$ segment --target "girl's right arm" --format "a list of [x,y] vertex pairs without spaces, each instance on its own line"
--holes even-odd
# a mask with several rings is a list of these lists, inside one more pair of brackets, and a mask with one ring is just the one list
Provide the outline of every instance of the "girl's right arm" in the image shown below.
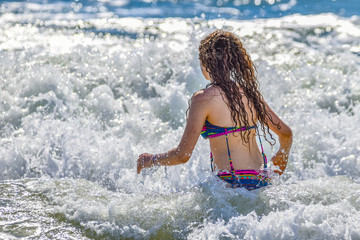
[[279,138],[280,147],[276,154],[271,159],[274,165],[278,167],[278,170],[273,171],[279,174],[280,175],[283,173],[287,165],[288,159],[290,153],[290,149],[292,144],[292,131],[289,126],[284,123],[268,105],[265,101],[266,111],[270,114],[272,118],[273,122],[279,124],[280,128],[276,125],[272,123],[272,121],[268,121],[269,128],[276,134]]

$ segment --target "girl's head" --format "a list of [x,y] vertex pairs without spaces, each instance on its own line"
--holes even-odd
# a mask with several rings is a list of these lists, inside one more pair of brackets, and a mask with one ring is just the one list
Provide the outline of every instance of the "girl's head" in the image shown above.
[[216,30],[201,41],[199,48],[199,56],[205,77],[207,73],[216,86],[225,81],[231,80],[239,84],[244,87],[250,82],[254,82],[256,79],[254,66],[249,56],[243,47],[238,37],[233,34],[233,33],[221,30]]

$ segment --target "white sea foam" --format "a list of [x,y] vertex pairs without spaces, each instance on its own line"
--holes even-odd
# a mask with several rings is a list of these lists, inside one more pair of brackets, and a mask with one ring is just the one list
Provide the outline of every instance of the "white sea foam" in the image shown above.
[[[71,221],[82,231],[90,231],[86,237],[147,238],[154,236],[161,238],[173,237],[195,239],[241,238],[304,239],[356,239],[360,237],[359,221],[360,147],[356,126],[360,124],[359,41],[360,30],[358,17],[343,18],[330,14],[307,16],[295,15],[278,19],[239,21],[235,20],[163,19],[111,18],[107,19],[69,18],[21,24],[24,15],[8,14],[0,15],[0,179],[13,181],[2,185],[4,190],[23,185],[19,193],[27,200],[22,204],[29,207],[40,200],[27,197],[33,194],[45,200],[45,210],[39,210],[44,218]],[[136,158],[142,152],[163,152],[177,145],[183,130],[188,100],[193,93],[207,84],[199,68],[197,48],[200,39],[216,28],[230,29],[239,35],[256,64],[262,92],[270,105],[294,131],[294,143],[286,175],[272,187],[252,192],[241,189],[227,189],[210,174],[208,144],[200,138],[191,159],[186,165],[162,168],[136,175]],[[276,149],[266,144],[266,153],[270,156]],[[29,210],[29,219],[36,219],[36,211]],[[8,208],[17,206],[10,201]]]

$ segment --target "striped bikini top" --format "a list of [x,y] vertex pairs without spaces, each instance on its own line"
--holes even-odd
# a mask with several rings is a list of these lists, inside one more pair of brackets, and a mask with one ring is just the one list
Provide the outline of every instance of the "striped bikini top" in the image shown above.
[[217,137],[221,136],[226,135],[229,133],[245,131],[251,129],[256,128],[256,125],[250,126],[251,127],[246,126],[242,127],[222,127],[215,125],[211,124],[208,120],[206,120],[201,132],[201,136],[205,139]]
[[[225,135],[226,137],[226,141],[229,159],[231,170],[231,172],[233,176],[235,175],[235,171],[232,163],[229,145],[227,136],[229,133],[238,132],[244,131],[252,129],[256,129],[257,131],[257,126],[255,125],[251,126],[235,127],[222,127],[215,125],[211,124],[208,120],[206,120],[201,132],[201,136],[205,139],[217,137]],[[262,154],[264,162],[264,170],[268,169],[267,168],[267,159],[265,154],[263,148],[260,136],[258,133],[259,140],[261,147]],[[211,151],[210,153],[211,163],[211,167],[212,171],[214,171],[213,164],[213,156]]]

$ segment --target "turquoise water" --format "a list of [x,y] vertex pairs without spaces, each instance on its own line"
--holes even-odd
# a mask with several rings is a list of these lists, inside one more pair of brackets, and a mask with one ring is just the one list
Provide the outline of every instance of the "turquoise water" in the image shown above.
[[[359,7],[356,1],[272,1],[104,1],[31,1],[25,2],[1,1],[0,9],[0,239],[360,239],[360,151],[358,130],[360,109],[360,30]],[[270,187],[250,192],[243,189],[228,189],[211,174],[208,143],[200,138],[190,161],[185,165],[149,170],[140,175],[136,174],[136,158],[142,152],[163,152],[175,147],[182,135],[188,101],[192,94],[207,84],[199,68],[197,47],[201,39],[216,28],[231,30],[241,38],[257,68],[261,90],[268,103],[293,129],[294,143],[286,173]],[[271,156],[278,148],[265,145],[266,155]]]
[[[3,1],[2,12],[12,12],[21,14],[38,12],[47,13],[66,13],[73,12],[79,17],[97,17],[106,14],[119,17],[163,18],[175,17],[186,18],[195,18],[214,19],[218,18],[233,19],[275,18],[281,17],[298,13],[303,15],[327,13],[333,13],[339,16],[348,17],[355,15],[359,15],[360,7],[357,0],[319,0],[315,1],[309,0],[207,0],[203,1],[197,0],[113,0],[85,1],[81,0],[73,1],[69,0],[59,1],[50,1],[38,0],[36,1]],[[48,19],[53,18],[49,14]]]

